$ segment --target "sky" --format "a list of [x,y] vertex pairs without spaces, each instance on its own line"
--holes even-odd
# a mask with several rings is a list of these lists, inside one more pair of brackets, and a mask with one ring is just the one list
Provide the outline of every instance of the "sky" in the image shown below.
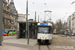
[[[55,22],[59,19],[61,19],[63,21],[67,21],[68,16],[69,16],[73,13],[75,12],[75,2],[74,4],[70,4],[74,1],[75,1],[75,0],[28,0],[28,13],[31,14],[27,17],[30,19],[33,18],[31,19],[35,19],[35,10],[37,14],[37,21],[38,19],[38,14],[40,18],[40,21],[44,20],[45,15],[44,11],[48,10],[53,12],[51,14],[51,18],[53,22]],[[16,8],[18,12],[18,13],[22,14],[26,14],[26,0],[14,0],[14,3]],[[50,16],[46,16],[46,20],[48,20],[50,17]],[[45,3],[46,3],[46,4],[45,5]]]

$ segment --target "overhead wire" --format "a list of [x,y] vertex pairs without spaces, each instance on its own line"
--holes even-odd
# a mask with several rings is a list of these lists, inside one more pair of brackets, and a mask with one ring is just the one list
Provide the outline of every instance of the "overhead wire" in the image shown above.
[[69,11],[72,6],[72,4],[71,4],[68,10],[65,15],[66,16],[67,15]]
[[46,9],[48,9],[46,1],[44,0],[44,4],[46,7]]
[[74,10],[75,8],[75,6],[73,5]]
[[65,19],[66,16],[70,10],[72,6],[72,4],[71,4],[65,15],[63,19]]

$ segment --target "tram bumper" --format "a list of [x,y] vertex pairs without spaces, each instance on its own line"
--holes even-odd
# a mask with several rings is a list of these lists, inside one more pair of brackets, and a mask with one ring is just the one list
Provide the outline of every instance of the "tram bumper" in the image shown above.
[[51,43],[52,40],[51,39],[47,40],[49,39],[38,39],[37,42],[42,43]]

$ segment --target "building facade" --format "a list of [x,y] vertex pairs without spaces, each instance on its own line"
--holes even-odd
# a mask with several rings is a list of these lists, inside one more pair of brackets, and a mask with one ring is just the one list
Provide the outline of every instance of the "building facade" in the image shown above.
[[[25,22],[26,20],[25,14],[18,14],[18,22],[21,22]],[[18,23],[18,26],[17,27],[19,31],[19,23]]]
[[72,25],[71,20],[72,22],[71,17],[71,15],[70,15],[67,20],[67,27],[69,32],[72,28],[71,25]]
[[75,32],[75,13],[73,13],[72,16],[72,28],[74,34]]
[[18,21],[26,21],[26,19],[25,14],[18,14]]
[[3,21],[4,29],[9,29],[13,26],[11,26],[12,17],[12,13],[10,13],[10,9],[9,4],[6,0],[3,0]]
[[18,18],[18,13],[15,7],[14,2],[15,1],[11,0],[10,3],[10,13],[12,13],[12,19],[13,17],[12,23],[13,21],[12,25],[12,29],[15,29],[16,31],[17,27],[18,22],[17,24]]
[[74,34],[75,32],[75,11],[73,14],[69,16],[67,20],[67,24],[68,30],[73,32]]
[[[11,8],[11,2],[9,2],[9,0],[3,0],[3,26],[4,26],[4,29],[12,29],[12,27],[14,27],[15,30],[17,28],[17,24],[14,24],[14,23],[17,23],[17,21],[16,21],[18,19],[18,15],[16,14],[14,15],[14,18],[13,16],[10,8]],[[15,21],[13,22],[13,21]],[[13,20],[14,19],[14,20]],[[13,26],[14,25],[14,26]]]

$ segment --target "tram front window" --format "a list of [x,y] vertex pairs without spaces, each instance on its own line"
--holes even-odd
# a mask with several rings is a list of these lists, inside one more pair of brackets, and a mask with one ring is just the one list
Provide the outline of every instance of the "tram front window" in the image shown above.
[[50,27],[38,27],[38,33],[50,33],[51,32]]

